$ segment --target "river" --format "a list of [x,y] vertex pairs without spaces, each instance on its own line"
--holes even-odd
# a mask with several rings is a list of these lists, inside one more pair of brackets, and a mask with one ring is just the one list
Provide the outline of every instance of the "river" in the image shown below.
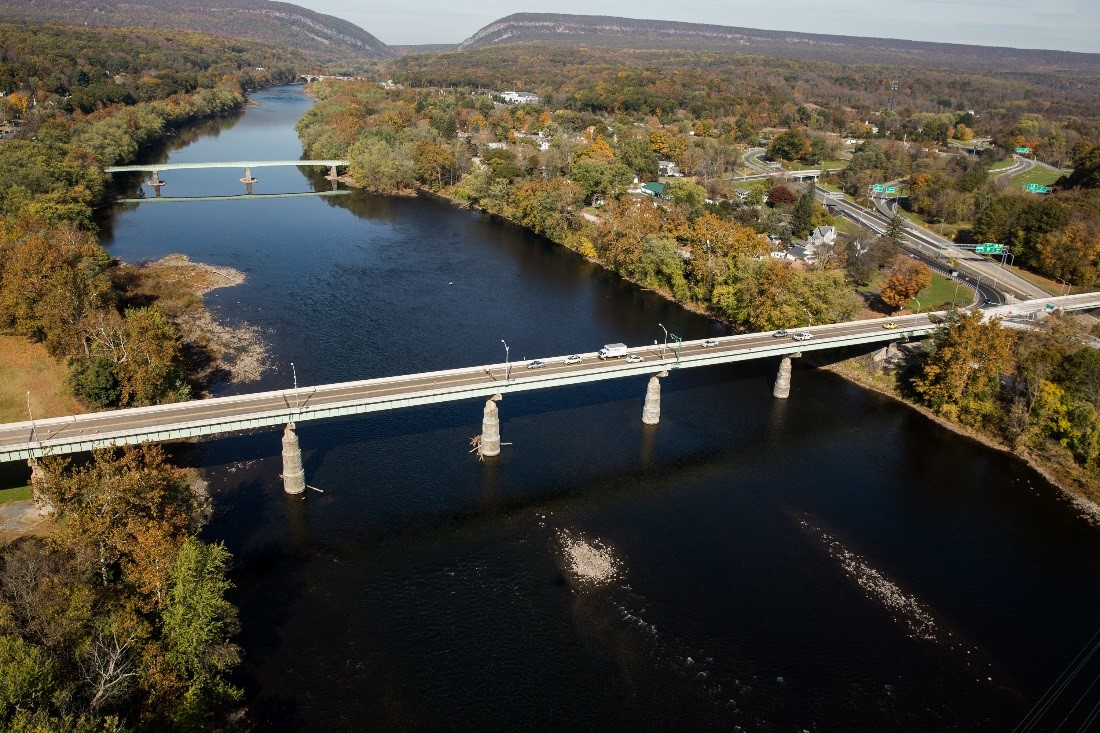
[[[225,542],[236,558],[231,599],[241,608],[242,684],[255,722],[263,730],[499,730],[1004,731],[1014,727],[1096,630],[1100,595],[1100,535],[1045,480],[1019,461],[947,431],[898,404],[816,369],[796,368],[788,402],[770,396],[776,363],[766,361],[676,372],[664,380],[661,424],[648,430],[640,422],[644,377],[509,395],[500,404],[503,448],[500,460],[481,463],[467,449],[481,422],[479,400],[300,424],[307,482],[321,491],[290,499],[281,490],[278,430],[202,441],[194,454],[210,480],[216,511],[205,538]],[[219,320],[257,324],[270,347],[273,367],[256,383],[218,387],[228,393],[309,385],[503,361],[505,339],[514,360],[593,350],[605,342],[648,343],[663,337],[658,322],[685,339],[725,333],[721,326],[641,290],[519,227],[423,198],[388,198],[357,192],[345,197],[118,205],[104,222],[104,244],[112,255],[133,262],[176,252],[247,273],[247,283],[206,296]],[[292,125],[311,103],[298,86],[258,92],[243,115],[220,123],[169,155],[171,162],[296,158],[302,153]],[[165,197],[242,194],[241,172],[214,169],[166,174]],[[296,169],[260,168],[256,193],[311,191],[328,183]],[[580,581],[569,569],[570,546],[611,558],[604,582]],[[1077,698],[1066,695],[1038,729],[1052,729]]]

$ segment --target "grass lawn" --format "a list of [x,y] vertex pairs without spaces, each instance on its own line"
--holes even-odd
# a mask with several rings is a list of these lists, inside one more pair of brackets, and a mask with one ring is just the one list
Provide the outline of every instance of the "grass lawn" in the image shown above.
[[843,216],[836,216],[834,219],[834,225],[837,229],[838,232],[852,236],[857,238],[860,234],[860,229],[859,225]]
[[973,290],[963,283],[959,283],[955,280],[937,273],[933,273],[931,285],[918,293],[915,299],[908,304],[909,310],[916,312],[918,308],[918,299],[921,312],[940,310],[948,307],[953,300],[958,307],[968,305],[973,301],[974,295]]
[[990,166],[989,171],[994,172],[1004,170],[1013,166],[1016,162],[1013,158],[1009,158],[997,162]]
[[1074,288],[1057,281],[1029,271],[1016,266],[1006,265],[1006,269],[1036,286],[1054,295],[1059,295],[1064,293],[1069,294],[1074,292]]
[[49,355],[42,344],[33,343],[22,337],[12,336],[0,336],[0,422],[19,422],[28,420],[27,393],[31,393],[31,408],[36,419],[77,414],[85,411],[69,392],[67,385],[67,370],[64,364]]
[[0,505],[12,502],[28,500],[32,498],[32,490],[30,486],[15,487],[17,488],[0,489]]
[[1032,183],[1047,186],[1051,185],[1060,178],[1062,174],[1041,166],[1035,166],[1030,169],[1021,173],[1012,176],[1012,181],[1013,185],[1022,187]]

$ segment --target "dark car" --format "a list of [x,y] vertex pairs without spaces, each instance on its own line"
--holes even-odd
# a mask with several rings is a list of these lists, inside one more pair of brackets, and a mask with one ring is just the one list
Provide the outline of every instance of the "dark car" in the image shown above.
[[785,330],[779,330],[772,333],[773,337],[778,338],[785,338],[790,334]]

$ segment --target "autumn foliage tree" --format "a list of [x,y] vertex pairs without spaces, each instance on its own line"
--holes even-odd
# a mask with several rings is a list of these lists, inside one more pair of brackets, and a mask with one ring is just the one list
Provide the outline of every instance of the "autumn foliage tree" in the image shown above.
[[931,271],[926,265],[912,258],[899,256],[894,259],[890,272],[880,291],[880,296],[883,301],[894,308],[900,309],[922,290],[930,286],[932,281]]
[[162,449],[150,446],[96,452],[92,461],[77,467],[61,459],[42,460],[45,478],[40,486],[59,513],[58,529],[47,538],[28,537],[0,549],[0,728],[7,730],[95,731],[144,730],[211,730],[242,694],[226,678],[240,656],[231,638],[238,628],[236,610],[227,602],[229,554],[222,546],[205,544],[194,536],[208,512],[205,499],[193,491],[186,473],[167,464]]
[[956,313],[932,338],[933,349],[924,360],[917,375],[912,380],[912,387],[925,403],[936,412],[952,420],[977,427],[993,423],[1001,413],[998,400],[1001,390],[1001,374],[1011,374],[1014,364],[1013,346],[1016,339],[1014,332],[1001,328],[998,318],[985,323],[981,312]]

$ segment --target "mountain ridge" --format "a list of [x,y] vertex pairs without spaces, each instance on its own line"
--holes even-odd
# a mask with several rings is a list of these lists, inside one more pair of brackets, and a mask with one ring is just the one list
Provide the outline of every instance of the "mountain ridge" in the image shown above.
[[278,0],[141,0],[137,2],[122,0],[24,0],[23,2],[0,5],[0,22],[42,22],[68,25],[77,24],[113,27],[143,27],[179,31],[185,30],[238,38],[282,44],[327,56],[353,55],[372,60],[394,58],[397,54],[377,38],[351,22]]
[[721,50],[847,62],[917,62],[944,65],[958,64],[971,68],[1004,68],[1017,64],[1021,71],[1058,69],[1100,71],[1100,54],[1065,51],[940,43],[936,42],[767,30],[674,21],[636,19],[610,16],[539,13],[514,13],[485,26],[458,45],[462,51],[529,41],[615,45],[639,49],[678,49]]

